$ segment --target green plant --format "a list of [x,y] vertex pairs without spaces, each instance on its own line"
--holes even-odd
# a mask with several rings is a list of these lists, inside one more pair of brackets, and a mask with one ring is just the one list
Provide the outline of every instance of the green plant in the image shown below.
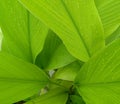
[[3,36],[1,47],[0,58],[0,104],[66,104],[120,104],[120,38],[119,40],[120,32],[120,0],[0,0],[0,26],[2,31],[0,31],[0,35]]

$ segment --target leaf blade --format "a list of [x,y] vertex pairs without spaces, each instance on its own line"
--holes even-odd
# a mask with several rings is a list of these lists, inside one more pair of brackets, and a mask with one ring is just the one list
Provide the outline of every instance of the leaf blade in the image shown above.
[[[48,78],[43,71],[34,65],[26,62],[9,54],[1,52],[0,53],[0,85],[3,85],[1,86],[0,87],[0,101],[5,104],[17,102],[17,101],[22,100],[33,95],[34,94],[38,93],[40,89],[44,87],[49,81]],[[9,100],[6,100],[7,99]]]
[[[61,0],[49,2],[50,1],[34,1],[18,0],[21,2],[35,15],[40,19],[54,31],[60,37],[70,53],[75,57],[81,60],[86,61],[89,59],[90,54],[93,54],[98,47],[100,48],[104,47],[103,30],[101,24],[100,19],[97,13],[96,8],[93,1],[89,1],[89,3],[87,3],[83,1],[80,2],[79,0],[72,1],[72,2],[68,0],[64,1],[59,1]],[[79,10],[80,12],[78,13],[81,13],[81,16],[85,17],[87,16],[84,16],[88,14],[89,18],[88,21],[85,21],[84,18],[80,18],[78,22],[74,19],[77,18],[77,21],[79,17],[77,16],[78,15],[77,11]],[[91,18],[94,17],[96,21],[95,22],[95,26],[92,27],[90,22],[89,19],[93,19]],[[86,23],[89,24],[88,27],[89,32],[85,32],[87,25],[85,28],[84,24]],[[98,40],[96,46],[91,44],[95,43],[90,41],[95,41],[96,39]],[[79,22],[83,20],[82,25],[79,26],[81,27],[80,29],[77,23],[81,23]],[[97,30],[98,26],[99,27],[98,31],[100,31],[100,34],[99,33],[95,33],[96,32],[92,30]],[[71,6],[75,12],[77,15],[70,9]],[[90,15],[92,14],[89,14],[88,10],[92,12],[90,13],[93,13],[93,16]],[[84,13],[80,10],[84,9],[85,11]],[[85,8],[87,4],[88,8]],[[46,18],[49,16],[51,18]],[[96,34],[92,36],[91,36],[92,34]],[[91,7],[91,6],[93,6],[92,10]],[[75,8],[79,6],[79,8]],[[89,38],[85,38],[88,37],[89,35]],[[97,38],[98,36],[99,38],[99,39]],[[75,18],[73,18],[74,16]],[[92,33],[93,31],[94,33]],[[74,33],[74,37],[73,35]],[[59,25],[60,24],[62,25]],[[58,27],[60,28],[57,28]],[[84,29],[81,29],[82,28]]]
[[43,50],[42,51],[38,56],[36,60],[36,64],[43,69],[48,70],[46,71],[51,70],[57,69],[66,65],[73,62],[75,60],[77,60],[72,56],[71,56],[69,52],[67,50],[63,44],[63,43],[58,37],[55,33],[50,30],[49,29],[48,37],[47,35]]
[[83,63],[81,62],[75,61],[71,63],[66,66],[59,69],[57,71],[54,75],[53,78],[58,79],[66,80],[70,81],[74,81],[74,80],[77,75],[77,74],[79,71]]
[[56,88],[54,89],[43,95],[42,95],[39,97],[27,102],[26,104],[40,104],[38,103],[47,104],[52,104],[56,103],[57,100],[57,104],[66,104],[67,98],[68,96],[64,89],[58,88]]
[[76,78],[75,82],[79,92],[87,104],[88,103],[93,104],[91,103],[98,104],[103,104],[107,103],[112,104],[119,104],[120,100],[119,101],[120,95],[119,97],[120,90],[119,85],[120,87],[120,76],[119,78],[120,70],[119,72],[120,60],[119,62],[120,58],[119,56],[120,52],[120,48],[119,43],[120,45],[120,39],[117,39],[117,40],[110,44],[110,45],[97,55],[95,56],[86,63],[80,71],[77,77]]
[[40,53],[43,47],[46,36],[47,36],[48,28],[37,19],[30,14],[18,1],[14,0],[3,0],[5,1],[0,1],[0,21],[1,26],[3,33],[3,39],[2,50],[12,54],[27,61],[34,63],[37,55]]
[[105,33],[105,38],[106,38],[112,34],[120,25],[120,14],[119,16],[120,10],[120,1],[118,0],[108,0],[110,1],[106,0],[100,0],[102,1],[98,0],[96,0],[94,1],[99,3],[101,4],[97,4],[97,7],[102,21]]

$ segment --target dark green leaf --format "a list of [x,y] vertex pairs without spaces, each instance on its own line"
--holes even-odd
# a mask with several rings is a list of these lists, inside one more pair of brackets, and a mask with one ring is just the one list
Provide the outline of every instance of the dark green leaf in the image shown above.
[[72,95],[70,96],[72,103],[73,104],[85,104],[85,103],[81,97],[81,96],[76,95]]

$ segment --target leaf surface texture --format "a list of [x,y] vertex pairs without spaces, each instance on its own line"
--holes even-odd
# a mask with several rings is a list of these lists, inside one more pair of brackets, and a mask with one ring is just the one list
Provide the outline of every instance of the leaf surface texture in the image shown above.
[[10,104],[18,101],[23,100],[34,95],[35,94],[39,93],[40,89],[46,86],[46,85],[49,81],[48,78],[43,71],[36,66],[27,62],[24,61],[11,55],[6,53],[0,52],[0,102],[3,104]]
[[120,39],[118,39],[112,43],[106,48],[97,55],[96,55],[92,58],[85,64],[84,65],[77,76],[75,82],[78,90],[80,94],[83,98],[87,104],[119,104],[120,102],[120,69],[119,71],[120,67]]
[[[30,0],[32,1],[26,0],[18,0],[24,4],[26,8],[27,8],[36,16],[49,27],[60,37],[63,42],[70,53],[75,57],[83,61],[87,61],[91,55],[95,53],[98,49],[100,49],[104,47],[104,34],[101,21],[97,10],[95,5],[94,0],[72,0],[74,1],[68,0],[55,0],[57,1],[51,0],[52,1],[46,0],[36,0],[38,1]],[[91,20],[95,19],[94,20],[94,21]]]

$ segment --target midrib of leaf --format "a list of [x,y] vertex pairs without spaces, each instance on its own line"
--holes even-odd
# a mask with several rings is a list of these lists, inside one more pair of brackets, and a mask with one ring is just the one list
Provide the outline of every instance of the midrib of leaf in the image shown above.
[[[120,85],[120,81],[114,81],[113,79],[113,82],[107,81],[109,82],[100,82],[88,83],[90,82],[86,83],[79,83],[81,84],[77,83],[76,84],[76,85],[83,86],[99,86],[110,85],[119,83]],[[107,63],[109,65],[112,61],[114,59],[115,55],[119,50],[120,52],[120,48],[119,47],[117,51],[115,51],[115,52],[109,59]],[[112,70],[110,70],[111,72],[117,67],[118,67],[119,64],[117,64],[117,66],[116,64]],[[94,69],[90,76],[94,75],[96,72]],[[105,65],[103,66],[104,70],[107,66]],[[104,74],[107,73],[109,72],[104,72]],[[90,78],[91,77],[87,78],[90,79]],[[97,69],[96,68],[96,70],[97,70]]]
[[87,52],[89,57],[91,56],[91,55],[85,41],[84,40],[80,32],[79,31],[79,30],[75,22],[70,13],[65,4],[63,0],[61,0],[62,3],[66,11],[72,22],[74,27],[75,27],[76,31],[80,37],[82,41],[82,43],[83,43],[85,48]]
[[22,79],[10,78],[6,78],[0,77],[0,82],[3,82],[1,81],[5,82],[9,82],[13,83],[11,82],[21,83],[19,82],[26,83],[42,83],[40,82],[45,83],[49,81],[42,81],[38,80],[26,79]]
[[28,35],[29,48],[30,53],[31,57],[31,61],[33,64],[33,57],[31,45],[31,38],[30,25],[30,14],[28,10],[27,12],[27,23]]
[[85,87],[83,86],[87,87],[91,87],[100,86],[101,87],[102,86],[106,86],[107,85],[108,86],[113,85],[117,84],[115,85],[120,84],[120,81],[114,81],[112,82],[102,82],[90,83],[86,83],[76,84],[78,83],[74,84],[81,87]]

